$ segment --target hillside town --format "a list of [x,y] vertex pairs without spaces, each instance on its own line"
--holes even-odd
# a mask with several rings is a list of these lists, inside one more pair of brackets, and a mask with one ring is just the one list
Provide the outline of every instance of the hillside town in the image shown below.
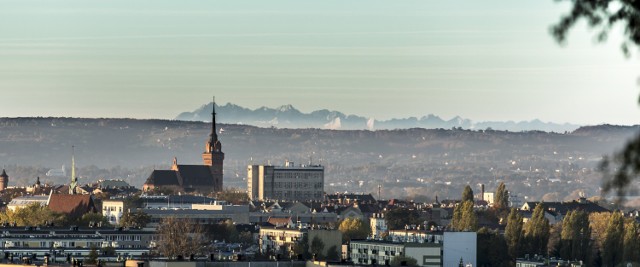
[[0,249],[3,262],[26,264],[99,265],[133,262],[139,266],[155,266],[151,264],[179,262],[217,266],[228,262],[277,266],[281,263],[293,266],[354,266],[377,265],[404,266],[597,266],[639,261],[640,212],[633,210],[624,211],[600,198],[581,195],[573,201],[555,202],[522,202],[501,183],[495,188],[485,188],[484,184],[460,187],[460,199],[438,199],[428,203],[389,198],[381,194],[342,193],[326,194],[323,165],[288,162],[279,165],[247,165],[247,191],[225,189],[223,175],[224,154],[218,134],[215,107],[212,113],[211,131],[202,153],[202,164],[183,164],[175,157],[169,170],[152,170],[141,190],[120,179],[106,179],[83,185],[78,184],[75,174],[75,160],[72,154],[72,171],[68,184],[58,185],[43,184],[37,176],[31,186],[10,188],[11,175],[4,170],[0,176],[0,188],[2,201]]

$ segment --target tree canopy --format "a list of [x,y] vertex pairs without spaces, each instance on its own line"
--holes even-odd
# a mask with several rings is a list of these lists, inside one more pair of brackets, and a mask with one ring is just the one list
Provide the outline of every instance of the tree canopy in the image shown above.
[[547,252],[547,246],[549,238],[550,230],[549,220],[545,217],[545,212],[542,204],[538,204],[534,210],[531,219],[525,224],[524,228],[524,232],[525,239],[528,245],[527,251],[531,254],[545,255]]
[[459,231],[476,231],[478,228],[478,219],[473,208],[474,208],[474,203],[471,201],[465,201],[457,205],[454,209],[454,214],[451,222],[451,226],[454,230]]
[[352,239],[365,239],[371,232],[370,225],[363,221],[359,219],[351,218],[347,218],[341,222],[338,228],[342,233],[343,241],[349,241]]
[[385,218],[387,222],[388,228],[393,230],[402,229],[407,225],[418,225],[422,224],[423,220],[421,220],[420,214],[417,210],[405,208],[395,208],[397,209],[392,209],[385,212]]
[[144,227],[151,221],[151,217],[147,214],[141,210],[139,210],[135,212],[125,211],[120,221],[120,226],[125,227],[131,227],[135,228]]
[[51,211],[48,207],[42,206],[38,203],[32,203],[22,208],[17,208],[15,211],[8,209],[5,211],[0,213],[0,219],[4,222],[10,223],[14,223],[18,226],[34,226],[43,225],[47,223],[52,223],[56,225],[64,225],[67,218],[62,214]]
[[504,182],[500,182],[500,183],[497,188],[494,197],[494,202],[493,206],[498,209],[507,209],[509,206],[509,193],[506,188]]
[[512,208],[509,214],[504,237],[506,241],[508,248],[508,252],[511,259],[516,259],[521,251],[521,242],[523,238],[523,217],[518,212],[515,208]]
[[172,217],[163,219],[157,231],[158,236],[157,249],[160,254],[171,259],[175,259],[181,256],[186,257],[192,254],[200,254],[202,250],[205,241],[202,227],[190,220],[184,219],[180,219]]
[[473,191],[469,185],[466,185],[464,189],[462,194],[462,198],[461,200],[462,202],[469,201],[473,202],[474,200]]

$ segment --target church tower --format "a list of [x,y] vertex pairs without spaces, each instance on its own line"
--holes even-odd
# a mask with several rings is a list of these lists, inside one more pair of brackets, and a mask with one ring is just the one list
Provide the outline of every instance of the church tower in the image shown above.
[[9,176],[7,175],[5,170],[3,168],[2,173],[1,175],[0,173],[0,191],[4,191],[7,187],[9,179]]
[[223,166],[224,154],[221,149],[221,144],[218,138],[216,128],[216,121],[215,104],[215,100],[212,103],[212,123],[210,137],[205,146],[205,151],[202,155],[204,165],[209,166],[214,180],[213,183],[214,191],[217,192],[222,191],[223,187]]

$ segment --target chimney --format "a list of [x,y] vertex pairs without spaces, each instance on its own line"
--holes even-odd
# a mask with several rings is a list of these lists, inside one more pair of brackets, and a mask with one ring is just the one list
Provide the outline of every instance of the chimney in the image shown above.
[[485,200],[484,197],[485,189],[485,185],[483,184],[481,184],[481,194],[480,199],[484,201]]

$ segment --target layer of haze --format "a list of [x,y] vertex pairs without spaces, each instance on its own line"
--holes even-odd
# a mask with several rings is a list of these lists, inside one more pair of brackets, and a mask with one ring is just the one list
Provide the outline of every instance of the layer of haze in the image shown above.
[[613,38],[605,44],[596,44],[584,25],[572,32],[566,45],[559,46],[547,31],[570,6],[549,0],[497,1],[379,1],[375,0],[271,1],[258,0],[208,1],[182,0],[42,1],[16,0],[0,2],[0,117],[37,116],[173,118],[180,112],[193,110],[209,101],[214,94],[219,104],[230,102],[251,108],[292,104],[304,112],[324,108],[381,119],[435,114],[447,119],[457,115],[477,121],[540,119],[544,121],[596,124],[600,123],[637,124],[640,113],[637,103],[640,66],[637,54],[626,60],[619,49],[620,38]]

